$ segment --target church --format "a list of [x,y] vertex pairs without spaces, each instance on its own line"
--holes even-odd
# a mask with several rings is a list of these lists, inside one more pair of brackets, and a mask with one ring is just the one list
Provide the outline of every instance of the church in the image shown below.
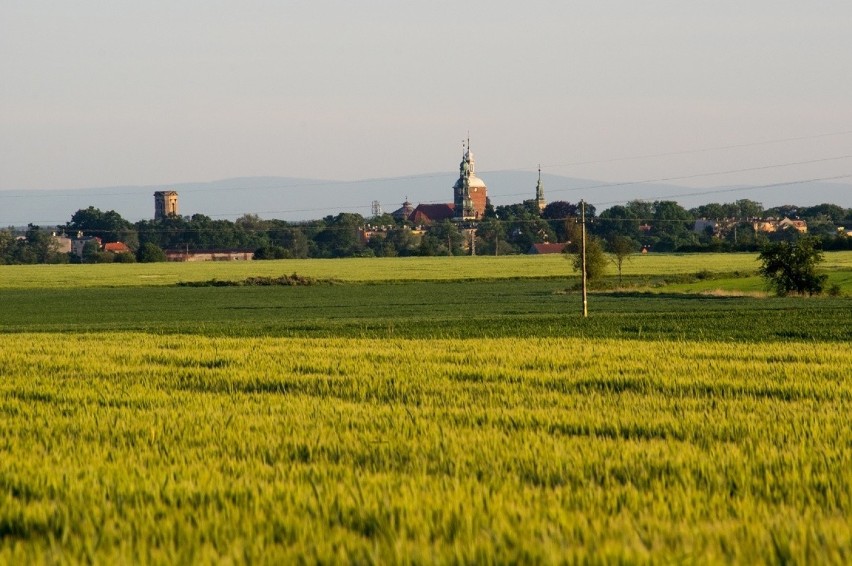
[[453,186],[453,193],[454,199],[452,203],[432,204],[420,204],[414,209],[406,200],[402,208],[392,213],[395,217],[407,219],[416,224],[428,224],[449,219],[460,222],[481,220],[484,216],[488,200],[487,195],[487,187],[484,181],[475,175],[475,160],[468,140],[463,145],[463,155],[459,167],[459,178]]

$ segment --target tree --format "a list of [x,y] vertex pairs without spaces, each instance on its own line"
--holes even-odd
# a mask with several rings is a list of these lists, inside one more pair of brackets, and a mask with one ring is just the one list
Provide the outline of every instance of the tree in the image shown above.
[[138,249],[136,256],[138,262],[142,263],[159,262],[163,262],[167,260],[165,252],[157,245],[151,242],[146,242]]
[[694,217],[686,210],[674,201],[655,201],[653,204],[652,235],[657,238],[656,247],[661,251],[673,251],[682,246],[697,244],[697,236],[691,231],[694,223]]
[[567,227],[568,223],[575,223],[580,215],[580,209],[578,205],[563,201],[553,201],[546,206],[542,212],[541,217],[548,221],[553,231],[558,242],[565,242],[569,240]]
[[599,215],[595,230],[598,235],[606,239],[610,239],[615,235],[620,235],[629,237],[635,240],[639,240],[641,236],[640,228],[642,211],[638,211],[634,208],[627,206],[616,205],[604,211]]
[[[592,281],[601,278],[605,272],[608,261],[604,252],[602,244],[600,239],[595,237],[586,237],[586,276],[587,280]],[[568,258],[574,260],[572,264],[575,271],[582,272],[582,267],[583,261],[581,248],[577,252],[569,255]]]
[[622,282],[622,267],[623,263],[636,249],[636,245],[633,240],[625,236],[615,235],[609,240],[608,245],[610,251],[613,255],[613,261],[617,267],[619,279],[619,286]]
[[792,293],[812,295],[822,293],[828,275],[818,275],[815,268],[823,259],[822,251],[817,248],[818,239],[806,235],[796,241],[782,241],[768,243],[759,254],[759,260],[762,264],[758,272],[766,279],[769,286],[780,296],[786,296]]
[[459,230],[456,224],[448,220],[446,220],[438,224],[433,225],[431,228],[421,239],[419,251],[420,255],[432,256],[437,255],[464,255],[464,236]]
[[505,230],[503,225],[499,219],[495,218],[489,218],[479,224],[476,231],[477,241],[477,253],[481,255],[503,255],[508,252],[505,240]]
[[365,251],[365,246],[360,237],[359,230],[366,223],[362,215],[351,213],[340,213],[335,217],[327,216],[324,220],[326,227],[313,238],[315,242],[319,256],[328,258],[335,257],[348,257],[361,255]]
[[34,263],[56,263],[60,261],[57,241],[50,234],[33,224],[29,224],[26,233],[26,244],[29,248]]

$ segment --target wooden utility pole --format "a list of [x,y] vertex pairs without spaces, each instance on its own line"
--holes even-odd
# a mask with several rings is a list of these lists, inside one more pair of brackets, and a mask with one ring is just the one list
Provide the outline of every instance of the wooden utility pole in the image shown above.
[[584,319],[588,317],[587,296],[587,285],[586,262],[586,238],[585,215],[585,204],[583,200],[581,200],[581,258],[582,268],[581,272],[582,282],[582,310]]

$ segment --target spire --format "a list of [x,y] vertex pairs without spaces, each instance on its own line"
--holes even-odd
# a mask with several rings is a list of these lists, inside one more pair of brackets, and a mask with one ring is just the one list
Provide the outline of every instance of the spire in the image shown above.
[[538,168],[538,179],[536,187],[536,203],[540,212],[543,211],[546,206],[546,202],[544,196],[543,185],[541,179],[541,166],[539,163]]

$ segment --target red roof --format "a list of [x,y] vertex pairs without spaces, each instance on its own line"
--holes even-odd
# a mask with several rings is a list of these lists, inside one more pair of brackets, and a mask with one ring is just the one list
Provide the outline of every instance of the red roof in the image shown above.
[[109,252],[118,253],[131,253],[131,251],[124,243],[120,242],[111,242],[113,243],[108,243],[104,245],[104,250]]
[[408,219],[417,224],[426,224],[453,218],[454,216],[454,204],[419,204],[410,215]]
[[563,252],[567,244],[565,243],[543,243],[539,244],[533,244],[527,254],[554,254]]

